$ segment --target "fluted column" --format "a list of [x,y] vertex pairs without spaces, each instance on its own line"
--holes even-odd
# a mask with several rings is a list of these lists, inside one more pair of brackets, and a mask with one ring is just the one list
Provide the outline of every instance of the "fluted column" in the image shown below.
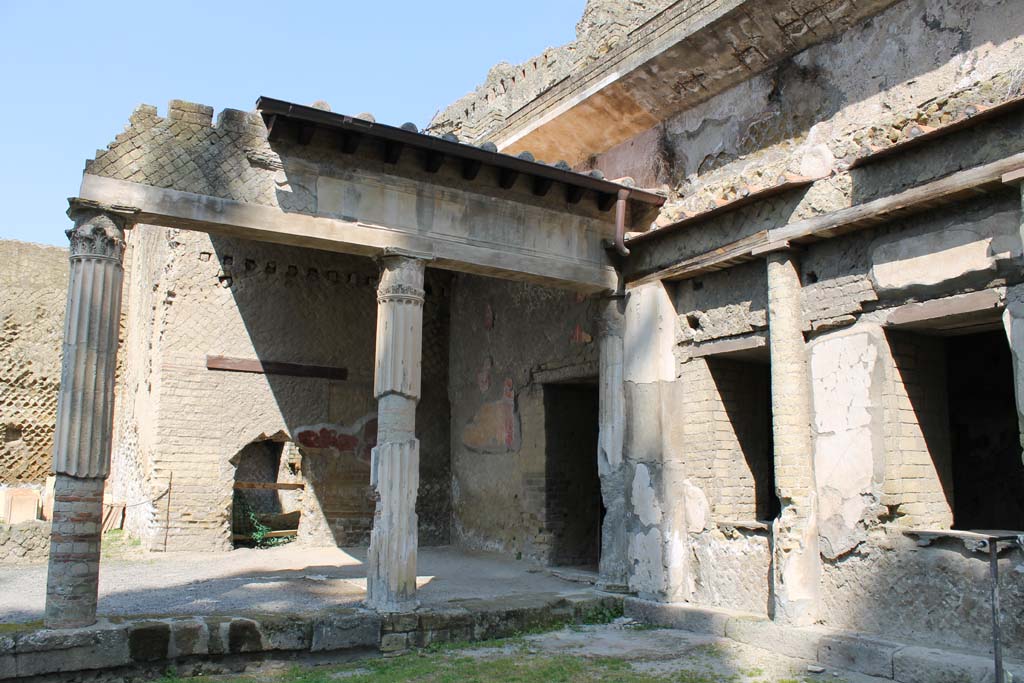
[[109,473],[116,359],[122,287],[125,216],[74,200],[68,214],[75,224],[67,233],[70,243],[70,267],[65,321],[62,366],[52,464],[56,477],[44,623],[53,629],[91,625],[96,619],[104,479]]
[[381,277],[378,289],[378,304],[374,393],[378,403],[378,429],[377,446],[372,450],[371,483],[376,495],[376,508],[368,555],[367,605],[381,611],[401,611],[416,607],[417,526],[416,503],[419,480],[419,443],[415,436],[415,412],[420,395],[425,259],[389,250],[381,260]]
[[767,268],[771,365],[771,391],[773,418],[775,484],[782,511],[773,523],[773,619],[787,624],[804,625],[813,623],[817,614],[821,567],[818,544],[817,507],[811,436],[811,388],[802,321],[801,288],[798,265],[794,252],[784,251],[767,254]]

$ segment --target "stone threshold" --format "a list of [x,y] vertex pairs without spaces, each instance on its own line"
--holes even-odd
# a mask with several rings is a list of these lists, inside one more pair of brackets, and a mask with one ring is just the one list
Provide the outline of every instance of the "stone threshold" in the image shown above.
[[568,593],[547,593],[485,599],[454,600],[442,605],[425,606],[411,612],[387,614],[360,608],[337,608],[308,613],[244,614],[233,616],[146,616],[102,619],[90,627],[71,629],[47,629],[28,626],[23,630],[0,630],[0,680],[100,680],[158,677],[174,666],[184,675],[244,670],[246,662],[312,656],[393,654],[437,643],[486,640],[507,637],[532,630],[588,621],[609,613],[622,613],[623,597],[591,591]]
[[[653,625],[717,636],[823,666],[905,683],[995,683],[993,660],[991,656],[979,656],[961,652],[910,645],[871,635],[818,627],[795,627],[780,625],[760,615],[679,603],[660,603],[627,596],[624,606],[625,616]],[[1024,681],[1024,661],[1004,660],[1004,668],[1010,676],[1007,681]]]

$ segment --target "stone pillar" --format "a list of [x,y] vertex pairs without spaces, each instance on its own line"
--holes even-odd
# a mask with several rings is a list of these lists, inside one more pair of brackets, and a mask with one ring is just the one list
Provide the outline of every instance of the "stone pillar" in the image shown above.
[[371,481],[377,500],[368,556],[367,605],[378,610],[392,612],[416,608],[417,526],[416,503],[419,481],[419,443],[415,436],[415,413],[420,394],[425,259],[406,255],[396,251],[386,251],[382,261],[382,272],[378,290],[378,305],[374,394],[378,402],[378,429],[377,446],[372,450]]
[[598,323],[599,365],[599,428],[598,467],[602,497],[606,511],[603,523],[599,573],[601,586],[607,590],[628,591],[629,565],[629,540],[626,533],[626,478],[623,463],[623,451],[625,420],[625,398],[623,382],[623,364],[624,296],[609,296],[599,301],[600,310]]
[[775,486],[782,510],[773,524],[772,594],[773,598],[773,620],[793,625],[813,624],[817,616],[821,567],[818,540],[816,491],[811,433],[811,385],[804,338],[799,269],[795,255],[788,251],[767,254],[767,273],[768,287]]
[[677,379],[675,352],[678,322],[671,292],[661,281],[629,289],[625,305],[623,347],[624,426],[623,441],[627,519],[629,589],[645,600],[682,601],[690,596],[689,552],[687,545],[682,454],[674,437],[681,384]]
[[[1009,342],[1012,358],[1014,377],[1014,383],[1022,457],[1024,459],[1024,284],[1018,284],[1007,288],[1006,301],[1006,307],[1003,314],[1003,323]],[[1019,233],[1024,246],[1024,182],[1021,182],[1019,187],[1022,197],[1021,223]]]
[[55,430],[53,468],[56,475],[44,624],[51,628],[66,628],[90,625],[96,621],[96,615],[104,480],[109,472],[117,352],[122,291],[125,217],[76,200],[68,211],[76,226],[66,232],[70,241],[70,268],[64,334],[62,369]]

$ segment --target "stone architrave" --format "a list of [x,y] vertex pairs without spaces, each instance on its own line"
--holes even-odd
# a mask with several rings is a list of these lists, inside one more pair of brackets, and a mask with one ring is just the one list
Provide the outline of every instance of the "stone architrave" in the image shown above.
[[773,594],[772,617],[776,621],[792,625],[808,625],[814,623],[818,610],[821,569],[817,522],[817,507],[811,431],[811,387],[802,321],[801,285],[797,260],[791,251],[782,251],[767,254],[769,337],[771,360],[771,395],[773,422],[775,486],[782,509],[773,524]]
[[380,611],[392,612],[416,608],[417,526],[416,503],[419,479],[419,443],[415,436],[415,411],[421,392],[422,319],[424,300],[424,278],[426,259],[394,251],[387,251],[381,260],[382,272],[378,290],[378,306],[374,394],[378,402],[378,445],[372,450],[371,481],[377,500],[368,556],[367,605]]
[[62,367],[53,454],[54,486],[51,539],[44,624],[51,628],[68,628],[90,625],[96,621],[97,598],[104,482],[109,472],[117,354],[123,274],[124,231],[128,225],[124,214],[73,199],[68,214],[75,224],[67,233],[70,243],[70,268],[64,334]]

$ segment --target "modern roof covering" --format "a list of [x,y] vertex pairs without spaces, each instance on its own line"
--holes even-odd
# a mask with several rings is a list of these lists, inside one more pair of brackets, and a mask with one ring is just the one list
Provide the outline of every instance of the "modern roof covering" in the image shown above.
[[363,119],[261,96],[256,104],[266,123],[271,140],[280,139],[289,129],[300,144],[309,144],[317,128],[332,130],[340,136],[340,150],[347,153],[354,153],[364,139],[374,139],[383,144],[385,162],[396,165],[404,148],[421,150],[425,172],[436,172],[447,158],[461,163],[461,177],[467,181],[476,181],[483,166],[497,168],[498,185],[505,189],[511,188],[519,176],[530,178],[533,195],[542,196],[547,195],[555,182],[564,186],[566,201],[571,204],[579,203],[589,191],[603,212],[614,208],[620,189],[629,189],[629,201],[643,203],[647,208],[660,207],[666,200],[661,195],[606,180],[599,176],[574,172],[565,163],[555,166],[534,160],[526,153],[514,156],[460,142],[452,135],[440,137],[419,133],[411,123],[399,128]]

